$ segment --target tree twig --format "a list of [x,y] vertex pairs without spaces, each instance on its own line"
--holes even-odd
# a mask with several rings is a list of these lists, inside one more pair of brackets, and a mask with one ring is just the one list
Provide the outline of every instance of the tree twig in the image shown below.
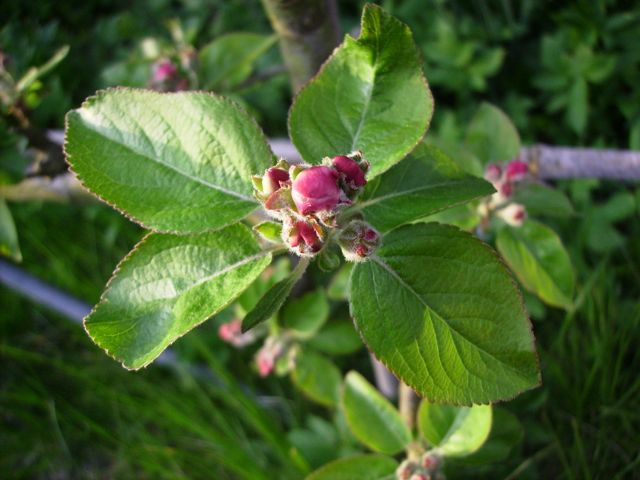
[[316,73],[321,65],[339,42],[339,29],[337,17],[337,9],[335,0],[261,0],[274,30],[278,34],[281,52],[290,77],[294,94]]

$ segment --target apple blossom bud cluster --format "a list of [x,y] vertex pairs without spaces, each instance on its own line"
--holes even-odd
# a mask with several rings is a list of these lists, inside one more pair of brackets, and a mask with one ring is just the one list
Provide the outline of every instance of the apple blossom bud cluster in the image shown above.
[[524,206],[512,201],[515,186],[524,179],[528,173],[528,164],[517,159],[507,163],[504,168],[496,164],[490,164],[486,167],[484,177],[486,180],[492,183],[497,192],[484,202],[478,207],[479,213],[484,217],[488,217],[493,213],[510,225],[516,227],[520,227],[526,218],[526,210]]
[[264,378],[274,372],[279,375],[283,375],[291,371],[294,367],[299,348],[291,342],[291,338],[286,335],[274,335],[268,337],[260,349],[256,352],[255,360],[259,375]]
[[164,92],[188,90],[189,84],[188,80],[176,64],[171,60],[167,58],[161,58],[152,65],[152,73],[151,78],[149,81],[149,87],[155,90]]
[[347,260],[359,261],[372,254],[379,242],[379,234],[362,220],[355,220],[345,225],[339,225],[338,215],[344,208],[352,205],[357,195],[366,184],[366,173],[370,164],[363,158],[361,152],[357,151],[346,155],[324,158],[322,165],[313,166],[309,165],[289,164],[284,160],[280,160],[275,166],[269,168],[261,175],[253,176],[254,192],[256,197],[264,206],[267,213],[282,223],[281,240],[290,250],[300,256],[312,257],[322,250],[329,239],[336,237]]
[[241,332],[241,326],[242,322],[240,318],[236,318],[228,322],[221,324],[218,329],[218,334],[219,338],[237,348],[242,348],[252,343],[256,340],[255,329],[244,333]]
[[396,478],[399,480],[445,480],[445,475],[441,472],[442,462],[442,458],[435,451],[430,451],[423,454],[419,460],[404,460],[396,470]]

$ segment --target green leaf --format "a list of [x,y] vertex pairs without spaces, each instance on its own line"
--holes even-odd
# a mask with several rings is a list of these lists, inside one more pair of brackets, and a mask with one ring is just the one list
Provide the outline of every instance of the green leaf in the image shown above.
[[348,294],[349,279],[353,265],[349,263],[345,263],[334,275],[327,289],[327,295],[330,300],[347,300]]
[[313,292],[308,293],[301,297],[289,301],[285,306],[282,312],[282,322],[285,327],[305,336],[312,336],[328,320],[329,314],[329,304],[324,289],[318,289]]
[[343,43],[326,62],[316,77],[309,82],[296,97],[289,116],[289,128],[291,139],[304,159],[313,164],[321,163],[323,157],[344,154],[359,149],[371,163],[370,179],[383,172],[406,156],[426,133],[433,111],[433,99],[423,74],[420,56],[409,28],[377,6],[368,3],[363,12],[361,34],[357,40],[347,35]]
[[252,233],[246,226],[238,224],[219,231],[189,236],[176,236],[169,234],[151,234],[145,237],[118,266],[99,303],[85,320],[85,328],[94,341],[128,369],[137,369],[148,365],[171,343],[231,303],[270,263],[271,255],[270,251],[261,251]]
[[357,439],[365,445],[376,452],[394,455],[403,450],[412,440],[411,432],[393,405],[384,397],[363,377],[354,370],[346,374],[342,400],[347,422],[351,430]]
[[306,477],[306,480],[387,480],[395,478],[394,474],[398,464],[393,458],[381,455],[373,455],[360,455],[339,459],[323,466]]
[[500,162],[512,160],[518,155],[521,147],[519,134],[511,121],[503,111],[488,103],[483,103],[472,119],[467,131],[465,142],[467,147],[485,164],[492,162]]
[[466,456],[478,450],[487,439],[491,430],[492,420],[492,407],[488,405],[475,405],[471,407],[459,407],[444,405],[436,405],[430,404],[426,401],[422,401],[418,411],[417,423],[421,433],[431,446],[436,448],[445,456],[453,456],[457,457]]
[[489,463],[499,462],[509,457],[515,446],[520,443],[524,435],[523,428],[515,416],[502,408],[495,408],[493,412],[493,420],[491,430],[488,438],[481,448],[472,454],[460,459],[464,464],[475,465],[481,465]]
[[308,341],[308,344],[314,348],[331,355],[344,355],[353,353],[363,347],[362,341],[354,329],[352,322],[345,320],[336,322],[331,323],[321,330]]
[[434,146],[421,143],[406,159],[366,186],[360,202],[352,210],[362,210],[366,220],[383,233],[403,224],[413,222],[435,213],[470,201],[476,198],[486,196],[495,192],[491,184],[482,179],[467,174],[441,150]]
[[20,95],[30,88],[37,80],[45,75],[57,66],[67,55],[70,49],[69,45],[65,45],[57,50],[51,58],[44,64],[38,67],[31,67],[21,79],[17,83],[15,89],[18,95]]
[[312,415],[307,415],[305,418],[305,428],[294,428],[287,433],[287,437],[292,445],[299,451],[310,466],[315,467],[320,466],[336,458],[336,445],[338,442],[338,433],[332,423],[319,417]]
[[22,261],[22,255],[19,246],[17,233],[14,221],[11,213],[4,199],[0,197],[0,254],[7,256],[18,262]]
[[339,396],[339,392],[341,381],[341,374],[339,369],[330,361],[324,357],[308,350],[302,350],[296,357],[295,362],[295,366],[291,374],[292,381],[296,386],[312,400],[326,406],[332,407],[337,403]]
[[242,333],[246,332],[257,325],[269,319],[278,312],[303,274],[309,264],[309,258],[301,258],[295,268],[290,275],[275,284],[267,290],[254,307],[243,319],[241,327]]
[[201,49],[199,55],[199,77],[203,88],[209,90],[224,91],[236,86],[248,78],[253,69],[254,62],[274,44],[277,38],[275,35],[264,35],[253,33],[236,32],[221,36]]
[[573,84],[569,91],[566,115],[567,121],[570,127],[579,135],[583,133],[586,127],[589,107],[588,101],[588,86],[586,80],[582,78],[578,78]]
[[282,224],[270,221],[265,221],[261,223],[254,226],[253,230],[257,233],[264,239],[270,242],[275,243],[281,243]]
[[561,191],[556,188],[551,188],[541,184],[532,183],[520,186],[514,191],[513,201],[521,204],[525,206],[528,214],[535,216],[569,217],[575,214],[572,204],[566,195]]
[[82,108],[67,113],[65,150],[70,165],[81,181],[90,191],[147,228],[168,232],[193,233],[222,228],[243,218],[258,207],[252,195],[251,175],[264,171],[272,162],[272,154],[260,129],[248,115],[228,99],[201,92],[160,93],[131,89],[111,89],[99,92],[84,103]]
[[356,326],[365,342],[378,359],[419,394],[433,403],[463,404],[486,403],[510,398],[541,383],[531,326],[515,283],[502,262],[493,250],[473,236],[454,227],[431,223],[405,226],[386,234],[376,254],[354,268],[351,278],[350,294],[351,310]]
[[575,280],[570,258],[557,234],[552,230],[539,222],[529,219],[522,226],[517,228],[505,226],[497,232],[496,245],[498,250],[524,286],[550,305],[571,309],[573,304],[572,300]]

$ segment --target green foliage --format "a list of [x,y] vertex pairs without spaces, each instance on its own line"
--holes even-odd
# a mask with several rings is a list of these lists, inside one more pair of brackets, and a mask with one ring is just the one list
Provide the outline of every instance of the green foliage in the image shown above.
[[22,257],[18,241],[17,233],[14,221],[10,211],[5,201],[0,196],[0,254],[8,256],[17,261],[21,261]]
[[511,121],[506,114],[491,104],[483,103],[473,117],[467,130],[465,142],[467,148],[485,165],[491,162],[502,162],[511,160],[518,156],[520,149],[520,136]]
[[358,440],[374,451],[393,455],[403,450],[412,440],[411,432],[396,409],[363,377],[354,370],[346,374],[342,396],[342,402],[345,414],[349,427]]
[[513,201],[520,204],[524,205],[528,214],[534,216],[561,217],[570,217],[576,214],[572,204],[566,195],[559,189],[546,186],[542,184],[534,183],[518,186],[514,193]]
[[467,174],[461,169],[442,151],[435,147],[420,143],[406,159],[367,185],[359,203],[353,208],[362,211],[368,221],[381,232],[385,232],[404,224],[419,220],[437,212],[469,201],[493,193],[493,187],[487,182]]
[[175,340],[225,307],[239,295],[270,264],[271,254],[260,249],[248,227],[237,225],[215,232],[181,237],[167,234],[150,234],[120,263],[100,302],[85,320],[85,328],[94,341],[128,368],[137,369],[147,365]]
[[310,350],[303,350],[296,356],[294,368],[291,375],[292,380],[297,387],[312,400],[323,405],[331,407],[335,406],[339,398],[339,391],[341,383],[341,372],[333,363],[324,357]]
[[393,478],[395,470],[398,464],[395,460],[389,457],[381,455],[359,455],[333,461],[307,476],[305,480],[388,480]]
[[282,312],[282,324],[287,328],[304,337],[311,337],[318,331],[329,318],[329,304],[323,289],[318,289],[293,300],[287,303]]
[[373,178],[391,167],[411,151],[426,132],[433,112],[433,100],[423,73],[419,55],[408,27],[376,6],[369,3],[364,10],[362,18],[361,35],[357,40],[347,35],[342,45],[332,54],[316,77],[303,88],[296,98],[290,112],[289,128],[292,141],[307,162],[317,164],[326,156],[342,155],[360,149],[371,163],[369,178]]
[[466,464],[473,465],[479,465],[501,461],[507,458],[522,440],[524,433],[522,426],[515,416],[502,408],[493,408],[492,421],[490,425],[490,429],[482,447],[469,455],[459,459]]
[[300,279],[308,265],[307,259],[301,259],[295,269],[290,275],[271,286],[244,318],[242,322],[242,332],[246,332],[261,323],[267,320],[277,313],[286,301],[295,285]]
[[426,439],[430,446],[437,449],[443,456],[464,457],[477,451],[486,441],[492,429],[492,407],[488,405],[477,405],[470,407],[458,407],[430,404],[426,401],[422,401],[418,410],[417,419],[418,427],[422,436]]
[[531,327],[512,279],[495,253],[479,240],[453,227],[429,223],[402,227],[385,236],[382,246],[371,260],[357,265],[352,273],[350,290],[352,311],[356,325],[365,342],[378,358],[402,380],[431,402],[469,405],[511,398],[523,391],[537,386],[540,381]]
[[179,93],[164,95],[148,91],[117,89],[100,92],[86,101],[81,108],[68,113],[65,149],[69,163],[84,185],[93,192],[146,227],[161,231],[192,233],[221,228],[242,219],[258,206],[252,196],[251,175],[270,166],[272,155],[262,132],[249,116],[229,100],[205,93]]
[[271,47],[277,39],[275,35],[264,35],[252,33],[232,33],[220,37],[203,47],[198,54],[199,83],[202,89],[217,91],[227,91],[234,87],[236,87],[248,78],[252,72],[255,61]]
[[307,343],[314,348],[330,355],[346,355],[351,354],[362,348],[362,342],[355,330],[351,321],[345,320],[334,322],[327,325],[313,336]]
[[563,245],[561,240],[555,232],[541,223],[528,219],[519,229],[506,226],[498,231],[496,241],[497,248],[523,285],[550,305],[571,309],[573,305],[572,300],[575,280],[570,258]]

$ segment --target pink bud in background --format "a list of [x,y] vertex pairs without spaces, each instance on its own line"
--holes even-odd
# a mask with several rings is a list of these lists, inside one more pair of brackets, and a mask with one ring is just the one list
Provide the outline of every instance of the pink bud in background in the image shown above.
[[298,174],[295,178],[292,185],[292,194],[293,200],[299,212],[303,215],[324,210],[333,210],[339,202],[342,193],[337,183],[338,179],[338,173],[334,169],[324,166],[315,166],[307,169]]
[[243,333],[241,331],[241,320],[237,318],[222,324],[218,327],[218,334],[219,338],[235,347],[241,348],[254,342],[256,338],[254,331]]
[[498,189],[500,194],[504,197],[509,197],[512,195],[513,191],[513,186],[512,184],[508,182],[504,182],[504,183],[500,185]]
[[277,167],[269,167],[265,172],[263,176],[262,185],[262,191],[265,195],[269,195],[274,192],[281,188],[282,184],[286,184],[290,179],[288,171]]
[[162,83],[173,78],[177,73],[177,67],[170,60],[164,59],[165,60],[160,60],[153,65],[153,77],[152,81],[155,83]]
[[256,357],[256,361],[258,369],[259,375],[263,378],[267,376],[273,371],[275,363],[274,357],[264,348],[259,350]]
[[523,223],[526,217],[526,210],[524,206],[516,203],[513,203],[497,211],[497,215],[501,218],[508,224],[515,227],[520,227]]
[[502,173],[501,167],[495,164],[490,164],[485,168],[484,178],[488,181],[495,185],[500,180]]
[[525,177],[528,172],[528,164],[519,160],[515,160],[508,163],[506,167],[506,177],[508,181],[514,181],[516,182],[521,180]]
[[337,156],[332,159],[332,163],[335,169],[341,174],[344,181],[351,189],[358,189],[362,187],[366,184],[365,173],[356,161],[346,156]]

